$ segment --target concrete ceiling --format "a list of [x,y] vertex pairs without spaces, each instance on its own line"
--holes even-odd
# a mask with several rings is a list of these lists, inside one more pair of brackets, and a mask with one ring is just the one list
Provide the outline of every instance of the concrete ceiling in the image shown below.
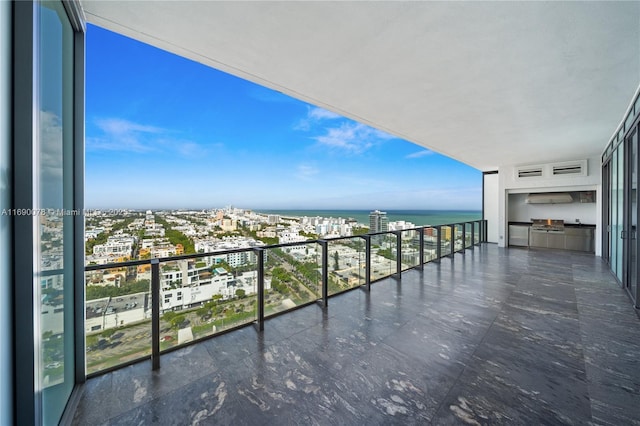
[[640,81],[640,2],[347,2],[91,1],[80,1],[89,22],[279,91],[375,127],[451,157],[482,170],[493,170],[502,165],[580,159],[600,154],[622,118]]

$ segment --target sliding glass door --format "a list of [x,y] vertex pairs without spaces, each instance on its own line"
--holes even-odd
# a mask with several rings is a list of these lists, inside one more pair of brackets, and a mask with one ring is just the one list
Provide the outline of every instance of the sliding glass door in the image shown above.
[[63,414],[76,383],[84,381],[84,349],[82,345],[83,293],[83,254],[82,192],[83,184],[84,46],[83,23],[78,2],[25,0],[12,3],[12,154],[12,203],[11,216],[12,234],[13,317],[14,367],[13,396],[15,424],[56,425],[66,421]]
[[34,280],[35,294],[39,293],[39,328],[36,332],[38,353],[36,378],[41,389],[42,419],[43,424],[58,424],[75,382],[74,377],[74,247],[73,222],[75,213],[73,196],[74,78],[74,32],[61,1],[40,3],[38,13],[38,41],[37,88],[38,102],[34,154],[35,164],[34,175],[35,225],[34,246],[36,255]]
[[640,251],[640,240],[638,236],[638,218],[640,214],[640,206],[638,202],[638,194],[640,162],[639,141],[639,125],[637,121],[640,103],[638,103],[630,110],[624,125],[614,137],[603,155],[603,222],[607,231],[603,233],[603,258],[608,261],[611,268],[624,289],[628,292],[636,307],[640,307],[638,255]]
[[613,153],[608,166],[609,174],[609,186],[608,190],[609,196],[609,227],[610,267],[619,280],[622,281],[622,261],[623,257],[622,248],[622,242],[624,237],[623,222],[623,198],[622,194],[623,170],[623,166],[622,157],[623,147],[619,146],[617,151]]
[[637,188],[638,186],[638,133],[636,129],[632,129],[631,133],[627,134],[625,141],[627,156],[626,160],[627,170],[625,177],[625,201],[626,208],[625,227],[626,231],[625,257],[625,261],[623,285],[627,289],[633,300],[637,303],[638,271],[637,261],[638,247],[637,229],[638,213]]

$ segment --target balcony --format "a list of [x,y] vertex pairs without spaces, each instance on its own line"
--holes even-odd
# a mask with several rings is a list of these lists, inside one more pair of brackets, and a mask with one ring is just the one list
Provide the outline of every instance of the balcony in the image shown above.
[[[451,225],[449,233],[437,228],[436,261],[444,252],[443,247],[453,247],[454,253],[432,263],[425,236],[434,231],[420,230],[417,241],[398,234],[330,241],[311,242],[318,250],[318,274],[305,299],[290,293],[293,304],[284,315],[265,299],[271,290],[246,296],[257,301],[250,317],[209,339],[148,351],[143,361],[138,359],[94,373],[83,387],[73,422],[79,424],[177,424],[200,423],[231,424],[581,424],[637,424],[640,414],[640,371],[637,360],[640,349],[640,320],[603,261],[593,255],[568,251],[505,249],[487,244],[471,244],[480,240],[460,238],[467,225]],[[274,268],[284,268],[282,255],[270,246],[257,256],[258,282],[274,278]],[[413,263],[402,253],[410,253],[412,243],[424,260]],[[378,279],[374,272],[377,263],[386,276]],[[348,278],[329,285],[331,277],[344,276]],[[385,249],[382,261],[371,253]],[[443,244],[446,234],[455,244]],[[146,345],[152,347],[150,331]]]

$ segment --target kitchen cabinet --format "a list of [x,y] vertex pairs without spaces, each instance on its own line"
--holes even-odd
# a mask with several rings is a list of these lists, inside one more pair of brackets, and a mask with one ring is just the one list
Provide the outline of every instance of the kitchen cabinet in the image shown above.
[[565,230],[565,249],[572,250],[577,250],[581,251],[594,252],[594,239],[595,233],[593,228],[571,227],[567,227]]
[[530,247],[546,248],[563,249],[590,252],[594,252],[594,228],[577,228],[565,227],[564,233],[541,232],[531,231],[530,242]]
[[538,231],[533,229],[525,223],[516,223],[514,224],[509,224],[509,232],[508,241],[510,246],[514,246],[542,248],[563,249],[577,251],[594,252],[595,244],[595,227],[586,225],[574,226],[565,226],[563,232],[551,231],[552,232]]

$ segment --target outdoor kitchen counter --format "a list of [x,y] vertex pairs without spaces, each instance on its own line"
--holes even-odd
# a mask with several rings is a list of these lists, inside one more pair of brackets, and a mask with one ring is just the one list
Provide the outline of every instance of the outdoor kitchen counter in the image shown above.
[[[596,225],[590,224],[566,223],[565,221],[564,226],[565,228],[569,227],[576,228],[590,228],[595,229]],[[531,226],[533,222],[525,222],[511,221],[507,223],[509,224],[508,225]]]
[[[508,222],[510,230],[521,229],[525,227],[529,228],[528,246],[536,248],[551,248],[590,252],[594,253],[595,241],[595,225],[589,224],[565,223],[563,232],[556,232],[534,231],[531,227],[533,222]],[[510,245],[526,245],[521,243],[513,244],[510,238]],[[521,238],[517,241],[524,241]]]

